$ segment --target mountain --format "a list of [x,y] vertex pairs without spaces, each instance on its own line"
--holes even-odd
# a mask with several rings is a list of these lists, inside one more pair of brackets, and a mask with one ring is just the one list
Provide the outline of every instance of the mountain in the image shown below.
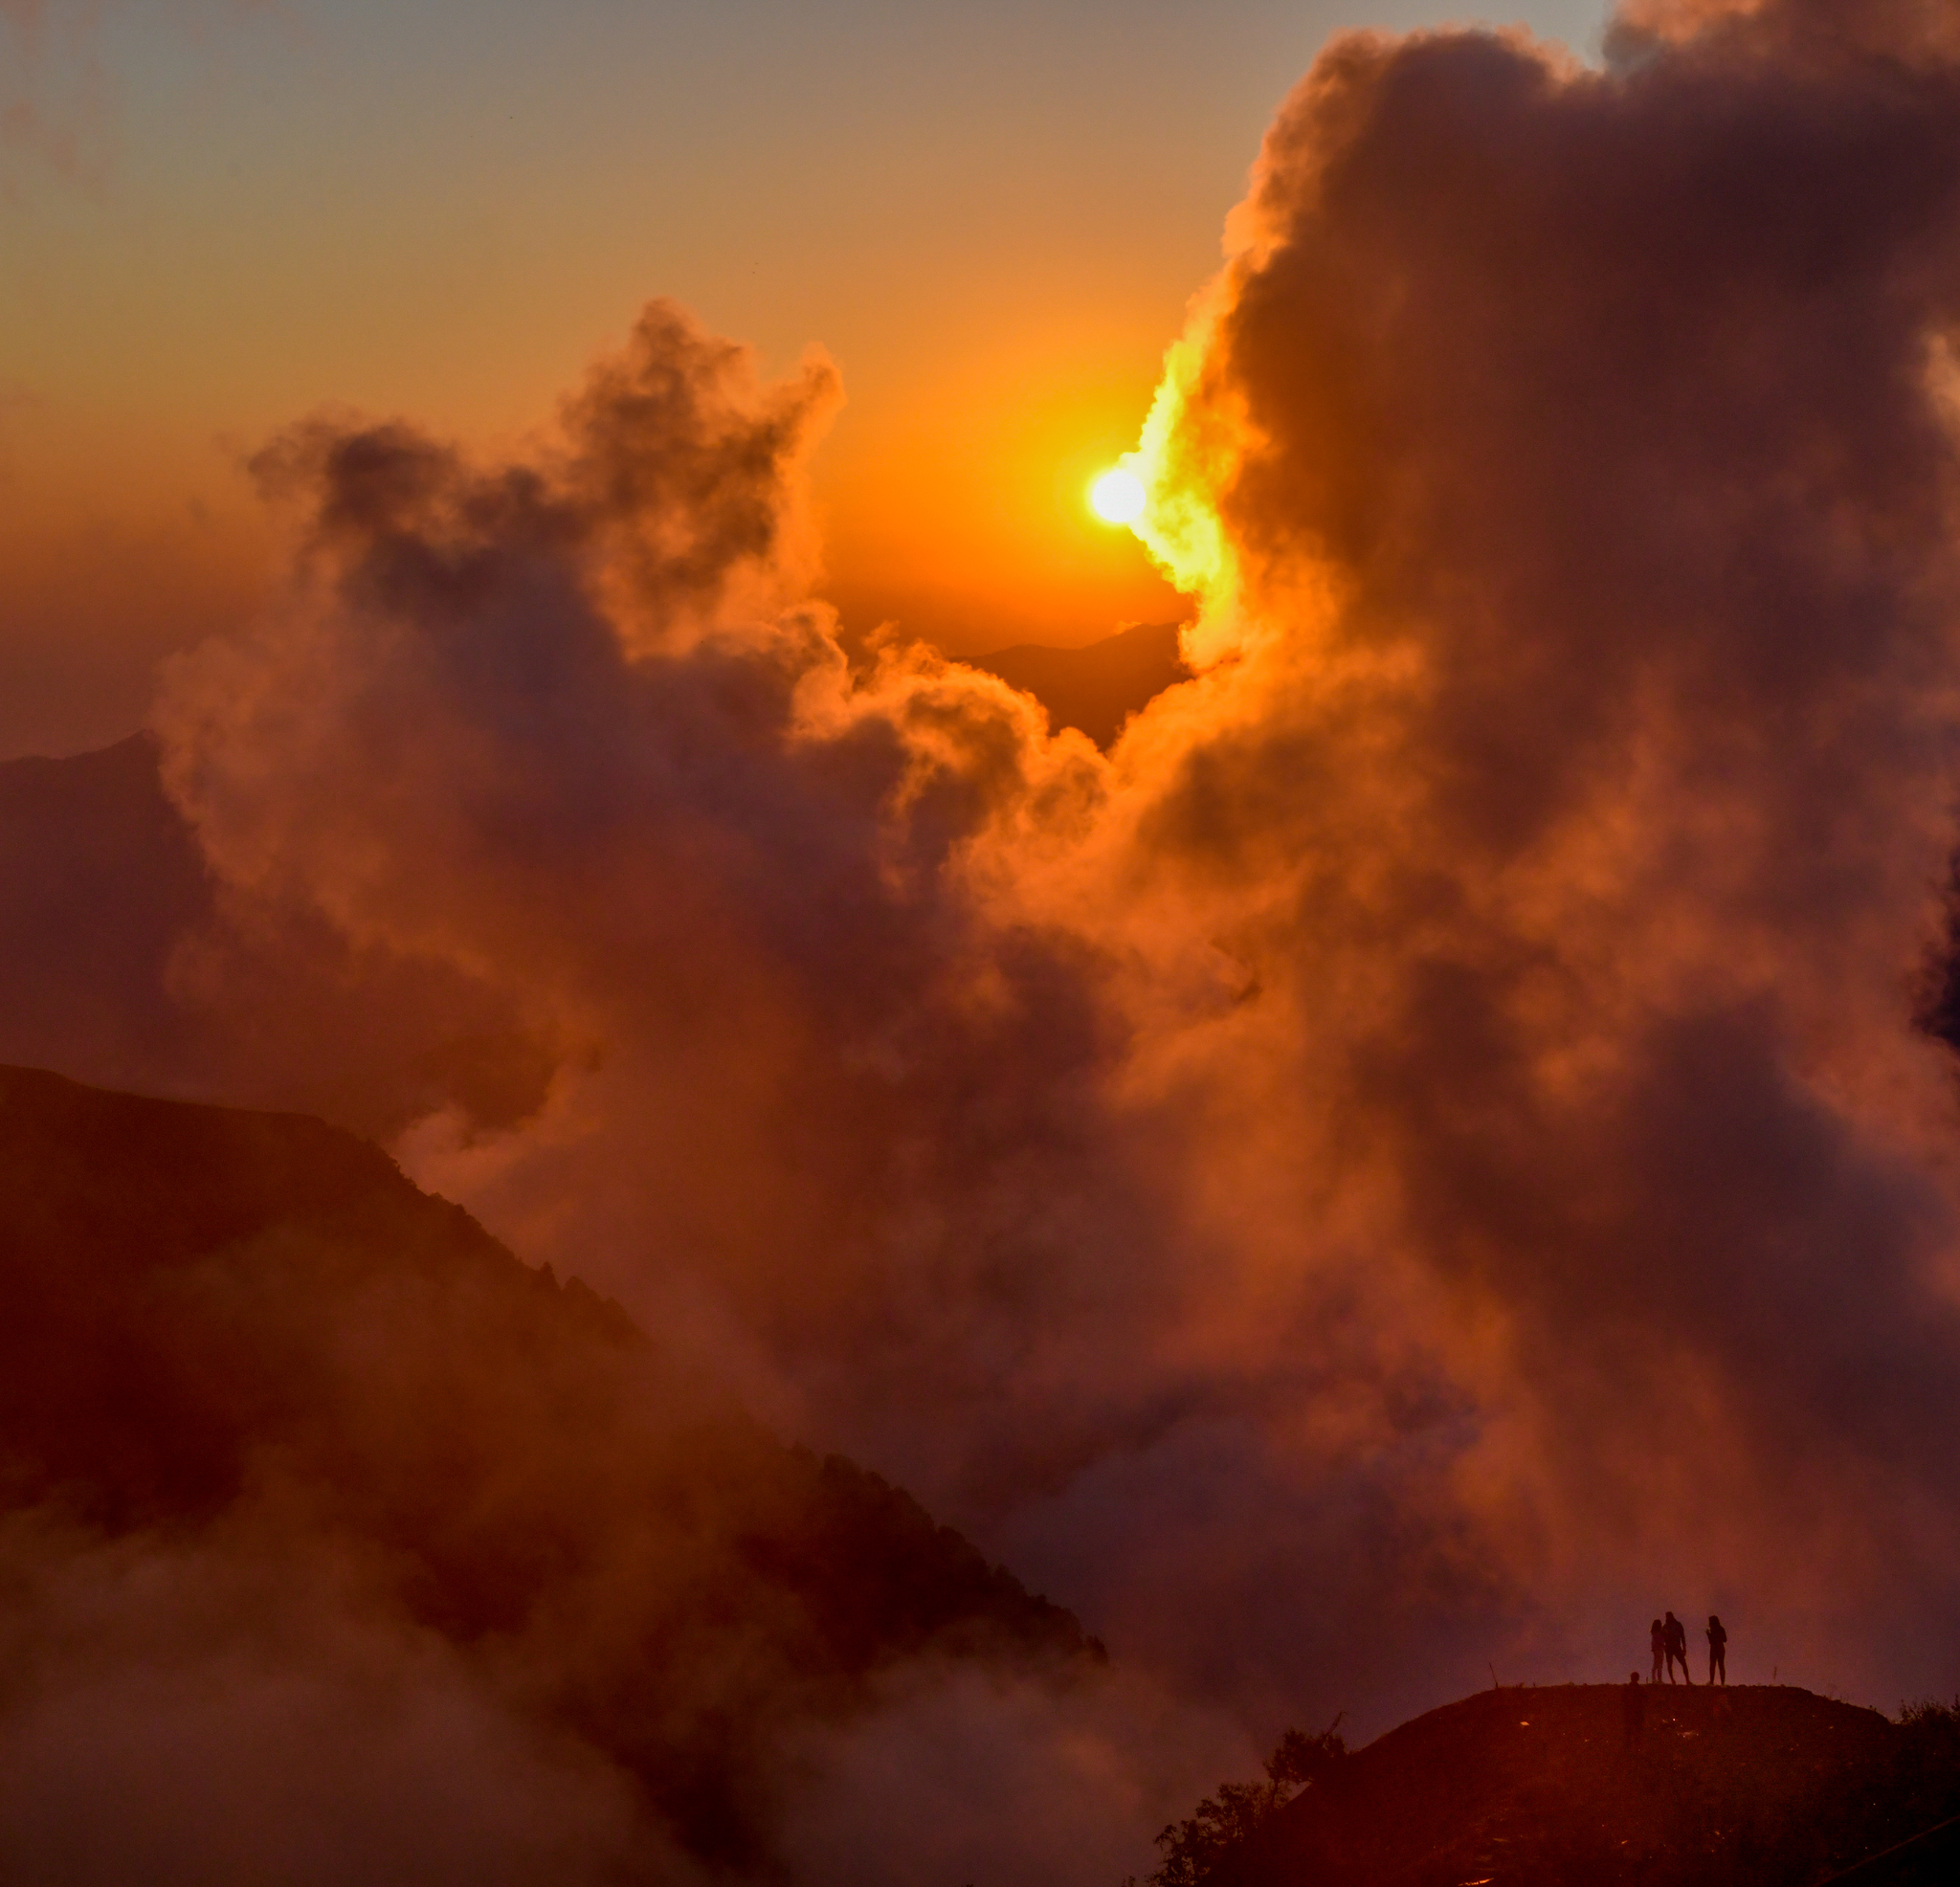
[[[45,1072],[0,1067],[0,1586],[15,1590],[22,1540],[69,1556],[112,1546],[127,1566],[195,1542],[233,1562],[336,1566],[366,1632],[442,1645],[522,1716],[622,1772],[680,1847],[725,1869],[766,1868],[780,1743],[796,1723],[844,1720],[867,1706],[880,1675],[927,1654],[1065,1676],[1102,1659],[1073,1615],[1038,1597],[873,1473],[783,1446],[685,1377],[614,1303],[520,1261],[460,1209],[416,1189],[379,1149],[314,1119],[148,1099],[85,1087]],[[20,1676],[0,1667],[0,1710],[23,1694]]]
[[1630,1738],[1621,1686],[1571,1685],[1484,1692],[1414,1719],[1362,1749],[1323,1764],[1308,1786],[1282,1806],[1243,1817],[1258,1826],[1206,1854],[1211,1824],[1187,1824],[1183,1854],[1198,1863],[1168,1877],[1219,1887],[1813,1887],[1856,1865],[1859,1887],[1893,1887],[1960,1878],[1960,1827],[1941,1827],[1960,1813],[1960,1711],[1925,1706],[1893,1722],[1876,1712],[1787,1686],[1641,1687],[1642,1720]]
[[1112,744],[1126,720],[1162,690],[1191,677],[1179,652],[1179,624],[1137,625],[1085,646],[1069,649],[1025,643],[961,659],[1036,697],[1047,708],[1054,727],[1076,726],[1105,750]]

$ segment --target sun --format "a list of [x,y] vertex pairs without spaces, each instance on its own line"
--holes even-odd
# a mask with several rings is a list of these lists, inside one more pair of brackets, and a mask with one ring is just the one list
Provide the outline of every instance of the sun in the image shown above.
[[1125,469],[1117,468],[1103,472],[1091,483],[1088,496],[1090,506],[1102,520],[1115,525],[1132,524],[1143,513],[1147,500],[1146,489],[1135,475]]

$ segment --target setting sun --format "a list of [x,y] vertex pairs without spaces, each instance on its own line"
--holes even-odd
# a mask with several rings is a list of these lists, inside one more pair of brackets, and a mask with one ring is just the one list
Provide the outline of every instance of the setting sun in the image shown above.
[[1111,524],[1129,525],[1141,516],[1146,504],[1146,492],[1141,482],[1132,473],[1119,468],[1105,472],[1095,479],[1089,490],[1089,504],[1099,517]]

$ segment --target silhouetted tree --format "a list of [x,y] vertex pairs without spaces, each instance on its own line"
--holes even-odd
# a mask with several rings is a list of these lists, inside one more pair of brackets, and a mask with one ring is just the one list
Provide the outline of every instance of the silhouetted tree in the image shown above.
[[[1216,1796],[1203,1799],[1192,1817],[1167,1826],[1155,1839],[1165,1860],[1149,1879],[1154,1887],[1199,1887],[1213,1878],[1222,1861],[1251,1840],[1278,1809],[1306,1788],[1324,1781],[1348,1755],[1344,1739],[1337,1733],[1338,1716],[1333,1727],[1313,1736],[1289,1727],[1265,1764],[1265,1782],[1221,1784]],[[1137,1887],[1132,1876],[1124,1887]]]

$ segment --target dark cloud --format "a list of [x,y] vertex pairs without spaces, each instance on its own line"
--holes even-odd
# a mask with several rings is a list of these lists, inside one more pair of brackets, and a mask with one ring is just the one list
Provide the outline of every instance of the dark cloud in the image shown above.
[[[1047,1341],[1021,1314],[1031,1295],[1058,1287],[1119,1304],[1093,1253],[1125,1236],[1140,1271],[1165,1239],[1149,1221],[1147,1163],[1099,1118],[1098,1087],[1123,1057],[1127,1023],[1104,993],[1101,945],[1051,921],[997,920],[980,853],[1091,818],[1102,770],[1086,741],[1042,742],[1038,710],[996,681],[921,655],[888,656],[869,682],[854,683],[820,606],[784,603],[802,589],[798,457],[831,393],[826,367],[777,393],[731,383],[727,352],[660,308],[570,409],[564,455],[554,463],[481,471],[402,431],[300,436],[280,465],[319,493],[312,588],[255,643],[216,648],[181,667],[167,709],[172,783],[226,880],[267,901],[322,907],[360,944],[455,965],[500,986],[532,1031],[576,1054],[527,1143],[457,1151],[460,1160],[517,1161],[501,1209],[544,1246],[570,1239],[660,1324],[672,1317],[735,1319],[741,1337],[843,1410],[988,1403],[1003,1364]],[[1001,1428],[993,1452],[1065,1455],[1071,1441]],[[630,1254],[650,1239],[679,1254],[668,1276],[645,1276]],[[947,1474],[996,1472],[960,1442]],[[416,1144],[431,1161],[446,1128],[434,1121]]]
[[[1331,1102],[1334,1196],[1377,1185],[1378,1238],[1453,1294],[1458,1333],[1485,1318],[1495,1371],[1478,1401],[1533,1431],[1530,1469],[1484,1440],[1494,1493],[1526,1497],[1487,1543],[1567,1581],[1606,1579],[1605,1542],[1639,1567],[1835,1608],[1882,1581],[1911,1617],[1867,1670],[1955,1655],[1934,1620],[1949,1586],[1953,1302],[1950,1072],[1909,1017],[1950,832],[1955,583],[1949,339],[1960,300],[1960,73],[1939,11],[1796,7],[1622,24],[1606,72],[1582,71],[1504,36],[1354,37],[1331,46],[1270,132],[1231,264],[1179,367],[1158,425],[1171,486],[1214,496],[1226,541],[1211,633],[1240,658],[1218,691],[1259,702],[1222,733],[1194,726],[1147,822],[1168,869],[1257,896],[1257,972],[1293,989],[1304,1073]],[[1844,1546],[1825,1512],[1856,1505],[1860,1543]]]

